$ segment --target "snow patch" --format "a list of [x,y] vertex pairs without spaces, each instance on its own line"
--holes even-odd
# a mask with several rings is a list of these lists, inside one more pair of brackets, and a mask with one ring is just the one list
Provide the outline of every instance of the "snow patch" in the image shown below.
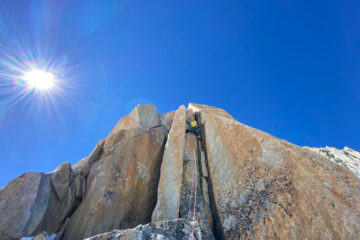
[[360,177],[360,152],[357,151],[350,148],[346,147],[345,146],[343,150],[336,149],[338,148],[330,147],[326,146],[325,148],[319,148],[303,147],[305,148],[315,152],[327,158],[331,161],[346,168],[347,169],[353,172],[359,177]]

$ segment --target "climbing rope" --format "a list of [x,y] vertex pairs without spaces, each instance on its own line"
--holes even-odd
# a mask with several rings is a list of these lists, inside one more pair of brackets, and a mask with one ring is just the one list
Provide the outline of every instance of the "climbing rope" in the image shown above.
[[189,207],[188,212],[188,218],[190,219],[192,215],[191,208],[191,206],[192,202],[191,202],[193,197],[191,196],[193,196],[194,184],[195,168],[193,168],[192,179],[191,193],[189,197],[189,204],[188,202]]
[[[192,227],[191,240],[195,239],[194,238],[194,234],[196,218],[196,210],[197,192],[197,179],[198,175],[197,170],[197,162],[196,153],[194,149],[193,154],[194,158],[193,163],[194,163],[193,170],[192,184],[190,197],[189,202],[189,206],[188,217],[191,218],[192,216]],[[191,213],[191,201],[193,194],[194,191],[194,202],[192,214]]]
[[193,240],[194,238],[194,233],[195,223],[196,217],[195,219],[196,208],[197,192],[197,160],[195,150],[194,151],[194,161],[195,177],[195,193],[193,212],[193,217],[192,228],[192,232],[191,239]]

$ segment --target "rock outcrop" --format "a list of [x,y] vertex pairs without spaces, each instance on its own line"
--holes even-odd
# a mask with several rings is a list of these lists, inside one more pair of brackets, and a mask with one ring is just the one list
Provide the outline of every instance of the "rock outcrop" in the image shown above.
[[24,236],[30,236],[42,231],[53,232],[58,232],[64,222],[73,209],[81,195],[76,195],[76,187],[74,179],[74,174],[72,171],[69,163],[64,163],[54,171],[48,174],[37,172],[32,172],[24,174],[10,182],[6,187],[0,190],[0,235],[2,240],[13,239],[18,239]]
[[214,210],[217,216],[215,231],[218,239],[354,239],[359,238],[360,222],[360,180],[349,171],[316,154],[260,131],[239,123],[223,110],[191,103],[188,107],[199,114],[207,153],[207,157],[214,201]]
[[328,146],[324,148],[317,148],[303,147],[305,148],[313,151],[320,154],[320,155],[325,157],[337,164],[341,165],[347,169],[348,169],[353,172],[359,177],[360,177],[360,152],[357,151],[350,148],[346,147],[342,150],[337,149],[333,147],[328,147]]
[[[102,152],[91,166],[87,179],[85,196],[80,205],[71,218],[64,232],[64,239],[79,239],[112,230],[117,228],[122,229],[130,228],[149,222],[152,211],[156,203],[157,188],[160,170],[162,154],[166,135],[166,131],[161,127],[157,111],[151,104],[147,106],[139,106],[128,116],[119,121],[119,123],[105,140]],[[146,118],[150,119],[150,123],[146,122]]]
[[19,177],[13,180],[4,188],[0,192],[0,224],[1,228],[0,233],[2,239],[14,239],[33,234],[42,221],[42,218],[46,211],[46,207],[49,201],[50,189],[50,183],[49,178],[47,178],[45,174],[41,173],[30,172],[22,175]]
[[161,171],[156,207],[152,214],[152,221],[171,220],[179,217],[180,199],[181,186],[182,182],[184,148],[185,144],[186,116],[186,110],[185,106],[181,106],[175,113],[175,114],[171,129],[168,135],[168,139],[166,144],[161,167]]
[[125,239],[138,240],[176,240],[189,239],[193,234],[195,240],[199,240],[203,239],[201,236],[201,232],[198,226],[196,224],[193,231],[192,222],[189,222],[183,219],[174,219],[174,220],[155,222],[145,225],[140,225],[133,229],[123,230],[116,230],[106,233],[102,234],[86,239],[87,240],[121,240]]
[[[64,163],[51,173],[29,172],[15,179],[0,191],[0,239],[11,240],[38,235],[36,239],[52,238],[56,240],[89,239],[93,240],[128,239],[316,239],[358,239],[360,232],[360,188],[359,167],[360,153],[348,148],[341,150],[327,147],[323,149],[302,148],[240,123],[223,110],[203,105],[190,104],[187,110],[183,105],[176,111],[159,114],[154,105],[139,105],[131,113],[120,120],[108,136],[99,142],[91,154],[71,167],[69,163]],[[184,133],[187,127],[185,121],[196,120],[200,124],[201,142],[191,133]]]

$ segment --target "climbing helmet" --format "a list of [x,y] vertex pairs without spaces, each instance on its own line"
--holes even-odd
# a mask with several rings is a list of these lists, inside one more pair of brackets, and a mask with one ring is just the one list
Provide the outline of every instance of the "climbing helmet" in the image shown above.
[[191,126],[194,127],[198,126],[197,125],[197,123],[198,122],[195,121],[191,122]]

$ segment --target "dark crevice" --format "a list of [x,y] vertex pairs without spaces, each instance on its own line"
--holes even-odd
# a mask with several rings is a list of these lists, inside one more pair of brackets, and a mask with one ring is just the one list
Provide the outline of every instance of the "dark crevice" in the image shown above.
[[[188,137],[189,135],[193,133],[186,133],[186,131],[184,137],[185,139],[185,143],[183,151],[183,161],[182,170],[183,168],[181,179],[180,197],[179,214],[179,218],[183,218],[189,220],[189,211],[187,211],[191,209],[192,202],[191,195],[191,185],[186,184],[185,179],[186,172],[188,167],[192,167],[193,166],[188,164],[191,160],[186,158],[185,154],[187,145]],[[190,112],[186,109],[186,120],[191,120]]]
[[[104,153],[104,142],[102,142],[97,145],[92,153],[89,157],[89,164],[91,164],[89,170],[86,175],[82,175],[81,173],[77,173],[80,175],[80,186],[79,185],[81,195],[80,197],[76,197],[75,199],[72,207],[68,212],[62,221],[60,228],[58,232],[59,236],[57,236],[57,239],[62,240],[64,236],[64,232],[66,228],[66,221],[70,219],[75,213],[80,206],[80,205],[85,197],[86,193],[86,190],[87,180],[90,173],[91,168],[93,167],[94,163],[101,159]],[[76,189],[76,188],[74,180],[77,174],[73,172],[74,176],[70,179],[72,183],[75,188],[75,192],[74,195],[78,189]],[[70,191],[71,183],[68,189],[68,191]],[[82,177],[83,179],[82,181],[81,179]],[[81,189],[84,187],[85,189]],[[84,181],[84,183],[81,182]]]
[[[146,220],[145,224],[150,223],[151,221],[151,217],[152,213],[155,208],[157,201],[157,197],[158,187],[160,176],[160,172],[164,151],[168,136],[167,133],[164,138],[163,143],[159,152],[158,157],[157,155],[158,162],[157,166],[154,168],[158,170],[157,171],[153,180],[154,182],[154,192],[155,192],[150,202],[151,208],[150,206],[151,211],[149,211],[149,215]],[[102,158],[105,152],[103,146],[102,146],[96,154],[96,157],[93,158],[89,172],[84,176],[83,176],[85,183],[84,182],[85,187],[85,191],[84,195],[80,198],[76,198],[75,202],[73,207],[66,216],[61,224],[65,225],[67,220],[71,218],[72,216],[76,211],[80,205],[86,194],[86,190],[87,180],[94,163],[98,161],[98,160]],[[65,230],[66,230],[66,225],[63,233],[62,231],[60,238],[58,239],[62,240],[63,239]],[[153,128],[149,129],[150,130]]]
[[206,177],[204,177],[201,160],[201,148],[202,150],[201,144],[201,140],[197,140],[197,147],[196,145],[197,156],[196,161],[197,159],[198,173],[198,198],[199,206],[196,207],[199,212],[199,216],[202,217],[203,223],[200,223],[200,230],[203,237],[203,239],[209,239],[213,240],[215,239],[214,234],[213,219],[210,206],[205,199],[205,196],[204,187],[207,192],[207,197],[208,195],[208,184],[204,186],[203,183],[203,178],[205,178],[205,181],[208,182]]
[[211,213],[213,221],[213,229],[214,235],[216,240],[221,240],[225,239],[223,230],[221,222],[216,205],[215,200],[213,189],[213,185],[209,166],[208,161],[206,143],[206,129],[201,120],[201,114],[202,113],[198,112],[195,114],[195,118],[198,123],[200,128],[201,138],[201,150],[204,151],[205,155],[205,164],[207,168],[209,177],[208,178],[208,190],[210,203]]
[[71,217],[75,212],[77,210],[81,203],[83,198],[76,198],[74,202],[73,206],[69,211],[64,218],[62,222],[63,225],[67,219],[67,218],[71,218]]
[[[69,217],[70,219],[72,215],[73,215],[80,205],[83,198],[83,196],[81,197],[76,197],[71,208],[66,214],[58,227],[58,228],[56,231],[56,233],[60,233],[59,232],[62,228],[66,222]],[[62,200],[59,199],[57,195],[56,191],[51,180],[50,179],[51,185],[51,190],[53,193],[57,198],[57,200],[59,203],[59,205],[61,201],[64,201],[64,199]],[[71,186],[76,187],[74,183],[74,177],[72,177],[70,181],[70,183],[68,187],[68,191],[71,191]],[[57,238],[62,239],[62,235]],[[72,194],[76,194],[75,192]],[[44,221],[46,218],[45,216]],[[51,209],[50,210],[51,212]]]
[[[196,173],[197,195],[197,202],[195,207],[196,211],[196,216],[197,220],[201,222],[200,225],[205,223],[206,216],[205,212],[203,208],[203,201],[201,183],[201,178],[199,166],[199,144],[196,138],[194,133],[190,132],[185,133],[185,144],[183,160],[183,168],[181,188],[179,214],[180,218],[188,219],[187,220],[192,222],[192,211],[193,213],[195,195],[193,191],[195,188],[194,182],[195,178],[194,179]],[[205,236],[209,234],[205,232],[211,232],[210,229],[200,227],[200,228],[204,235],[203,234],[204,239],[208,239]],[[187,120],[194,120],[191,112],[187,110]],[[196,172],[195,174],[193,154],[191,154],[193,150],[195,151],[196,165]],[[189,145],[193,138],[196,145],[192,146]],[[193,148],[195,149],[188,149],[188,147]],[[191,174],[191,178],[189,174]]]

